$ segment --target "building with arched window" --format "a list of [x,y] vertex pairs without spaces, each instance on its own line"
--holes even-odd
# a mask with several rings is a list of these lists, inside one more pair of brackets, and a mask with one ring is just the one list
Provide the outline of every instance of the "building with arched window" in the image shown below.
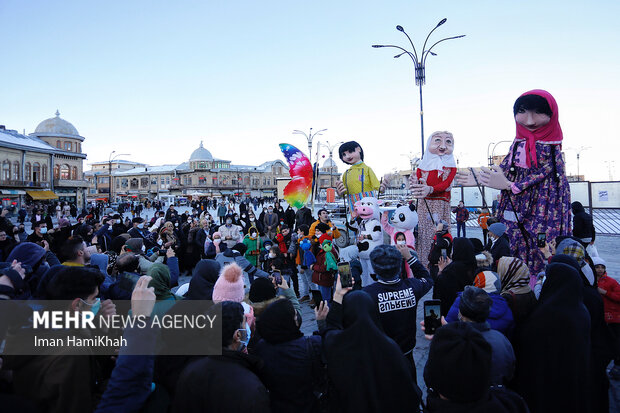
[[[112,175],[113,183],[112,197],[116,201],[127,199],[131,200],[164,199],[171,196],[177,197],[194,196],[222,196],[236,194],[256,196],[274,196],[277,187],[276,180],[289,177],[287,164],[281,160],[276,160],[257,165],[233,165],[230,160],[215,158],[201,143],[190,155],[188,161],[179,164],[155,166],[137,164],[132,168],[110,168],[110,172],[107,171],[109,164],[105,161],[93,163],[92,170],[84,173],[90,179],[98,174],[100,179]],[[100,199],[101,195],[95,187],[97,181],[93,179],[89,192],[89,200]]]
[[34,200],[57,200],[75,203],[79,208],[83,205],[87,183],[83,177],[83,162],[86,157],[81,151],[81,144],[84,140],[73,125],[60,117],[60,113],[56,110],[56,116],[40,122],[33,133],[28,135],[21,134],[14,130],[8,130],[0,124],[0,192],[4,206],[14,205],[19,206],[23,201]]

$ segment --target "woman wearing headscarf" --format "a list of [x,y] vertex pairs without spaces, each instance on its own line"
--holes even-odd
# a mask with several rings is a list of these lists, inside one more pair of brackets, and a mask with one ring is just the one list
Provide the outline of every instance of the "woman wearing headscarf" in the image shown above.
[[435,282],[433,293],[433,299],[441,299],[441,314],[446,315],[452,306],[457,296],[457,292],[462,292],[467,285],[473,285],[474,280],[476,275],[475,271],[477,264],[474,252],[474,247],[470,240],[466,238],[455,238],[453,242],[452,251],[452,260],[445,268],[441,269]]
[[554,239],[560,235],[569,235],[571,231],[570,210],[570,190],[561,148],[563,136],[559,121],[558,106],[552,95],[545,90],[531,90],[523,94],[514,102],[513,111],[516,127],[516,136],[509,153],[499,167],[495,166],[491,169],[483,168],[477,175],[477,182],[471,173],[459,174],[456,179],[460,184],[468,186],[482,185],[501,190],[501,197],[496,214],[500,222],[506,225],[512,256],[521,258],[533,274],[542,271],[546,263],[536,244],[536,233],[546,233],[546,239]]
[[421,400],[421,393],[414,380],[413,371],[395,341],[385,335],[379,317],[378,308],[370,296],[362,291],[354,291],[344,295],[348,289],[342,290],[338,279],[336,291],[326,320],[327,328],[322,334],[328,373],[329,386],[328,393],[331,412],[380,412],[415,411]]
[[159,237],[161,241],[161,247],[165,249],[172,247],[176,251],[180,246],[180,242],[174,231],[174,225],[169,221],[164,224],[164,225],[159,232]]
[[185,299],[192,300],[212,300],[213,288],[219,276],[221,265],[216,261],[212,259],[201,259],[196,265],[192,273],[192,277],[189,284],[189,289],[185,295]]
[[572,265],[556,262],[547,266],[546,276],[537,307],[516,335],[514,343],[517,362],[515,377],[516,391],[524,397],[532,413],[570,412],[581,413],[590,411],[591,395],[589,383],[590,371],[590,317],[584,305],[582,282],[577,271]]
[[501,257],[498,263],[498,273],[501,283],[501,289],[500,294],[507,302],[511,310],[516,324],[519,324],[526,319],[531,312],[537,305],[537,301],[535,296],[529,285],[530,279],[529,269],[521,259],[514,257]]
[[153,277],[148,286],[153,287],[157,300],[157,302],[153,311],[153,315],[162,316],[175,304],[176,300],[182,299],[182,297],[177,296],[171,292],[170,287],[171,278],[169,269],[167,265],[159,263],[156,263],[151,266],[147,272],[147,276]]
[[254,353],[262,358],[265,364],[261,372],[261,379],[270,392],[272,412],[305,412],[309,413],[318,411],[318,400],[314,392],[325,381],[325,373],[324,366],[321,360],[321,337],[316,335],[307,337],[300,331],[301,320],[291,301],[279,299],[269,305],[262,313],[256,324],[261,339],[255,347]]
[[[571,247],[561,247],[567,240],[563,240],[558,247],[557,254],[551,259],[551,263],[565,263],[575,269],[580,276],[582,288],[583,302],[590,316],[590,341],[591,345],[590,352],[590,373],[592,412],[606,412],[610,409],[608,396],[609,382],[606,370],[607,366],[614,356],[613,343],[613,337],[604,321],[604,305],[596,285],[592,285],[588,277],[582,270],[590,268],[588,264],[579,262],[575,257],[583,259],[585,250],[579,242],[572,240]],[[545,281],[541,293],[544,291]],[[562,251],[570,254],[562,254]]]

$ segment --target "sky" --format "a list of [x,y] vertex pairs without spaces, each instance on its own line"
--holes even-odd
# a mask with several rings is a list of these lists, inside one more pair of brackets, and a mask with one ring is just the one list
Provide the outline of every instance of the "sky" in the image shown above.
[[[394,27],[403,26],[419,51],[429,31],[443,18],[449,19],[431,35],[430,44],[443,38],[463,34],[467,37],[440,43],[426,62],[426,84],[423,88],[425,138],[438,129],[451,131],[455,138],[455,154],[461,167],[485,165],[488,151],[505,155],[516,131],[511,107],[518,96],[530,89],[547,89],[557,100],[569,174],[577,174],[577,151],[581,148],[580,172],[589,180],[619,179],[620,138],[615,122],[620,113],[620,26],[614,19],[620,12],[619,1],[532,1],[508,2],[486,1],[322,1],[161,1],[157,0],[105,1],[0,0],[0,125],[32,134],[38,123],[53,116],[56,110],[86,138],[82,150],[88,154],[87,162],[107,161],[111,152],[131,154],[122,158],[155,165],[184,163],[200,142],[217,158],[230,160],[235,164],[259,164],[268,160],[283,159],[277,144],[290,143],[307,152],[307,140],[292,130],[328,130],[314,139],[313,161],[317,141],[333,144],[354,139],[364,147],[365,161],[380,175],[410,166],[406,154],[420,154],[419,90],[414,83],[413,62],[405,57],[394,59],[395,49],[373,49],[372,44],[392,44],[410,48],[407,38]],[[318,156],[329,155],[323,147]],[[346,166],[337,160],[341,173]]]

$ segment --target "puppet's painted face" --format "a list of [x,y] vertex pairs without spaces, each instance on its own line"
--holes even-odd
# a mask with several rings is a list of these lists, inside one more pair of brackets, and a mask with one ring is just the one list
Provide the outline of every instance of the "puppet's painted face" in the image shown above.
[[445,155],[449,155],[453,153],[454,145],[454,141],[452,137],[448,134],[444,133],[438,133],[432,137],[429,146],[428,151],[433,154],[441,156]]
[[550,122],[550,116],[544,113],[540,113],[535,110],[527,110],[523,108],[520,108],[515,116],[516,122],[530,131],[534,131],[547,124]]
[[351,165],[361,161],[361,147],[357,146],[354,151],[345,151],[343,154],[342,159],[346,164],[350,164]]

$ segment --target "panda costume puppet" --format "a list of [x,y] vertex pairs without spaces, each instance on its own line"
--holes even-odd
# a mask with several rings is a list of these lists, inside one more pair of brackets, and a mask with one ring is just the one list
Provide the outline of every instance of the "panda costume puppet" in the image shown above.
[[456,163],[453,155],[454,145],[454,139],[452,134],[446,131],[432,133],[428,140],[425,153],[416,172],[416,179],[412,175],[410,179],[410,189],[413,197],[419,200],[418,205],[418,214],[419,220],[417,246],[418,256],[423,266],[428,267],[428,256],[430,252],[436,225],[440,220],[450,222],[451,213],[450,204],[452,183],[456,175]]
[[355,214],[354,208],[355,203],[365,197],[377,197],[378,193],[383,191],[380,181],[377,178],[372,169],[363,162],[364,158],[364,152],[360,145],[354,141],[350,141],[342,144],[339,148],[339,158],[346,164],[352,166],[342,174],[342,180],[337,183],[336,189],[339,195],[347,194],[349,209],[353,218]]

